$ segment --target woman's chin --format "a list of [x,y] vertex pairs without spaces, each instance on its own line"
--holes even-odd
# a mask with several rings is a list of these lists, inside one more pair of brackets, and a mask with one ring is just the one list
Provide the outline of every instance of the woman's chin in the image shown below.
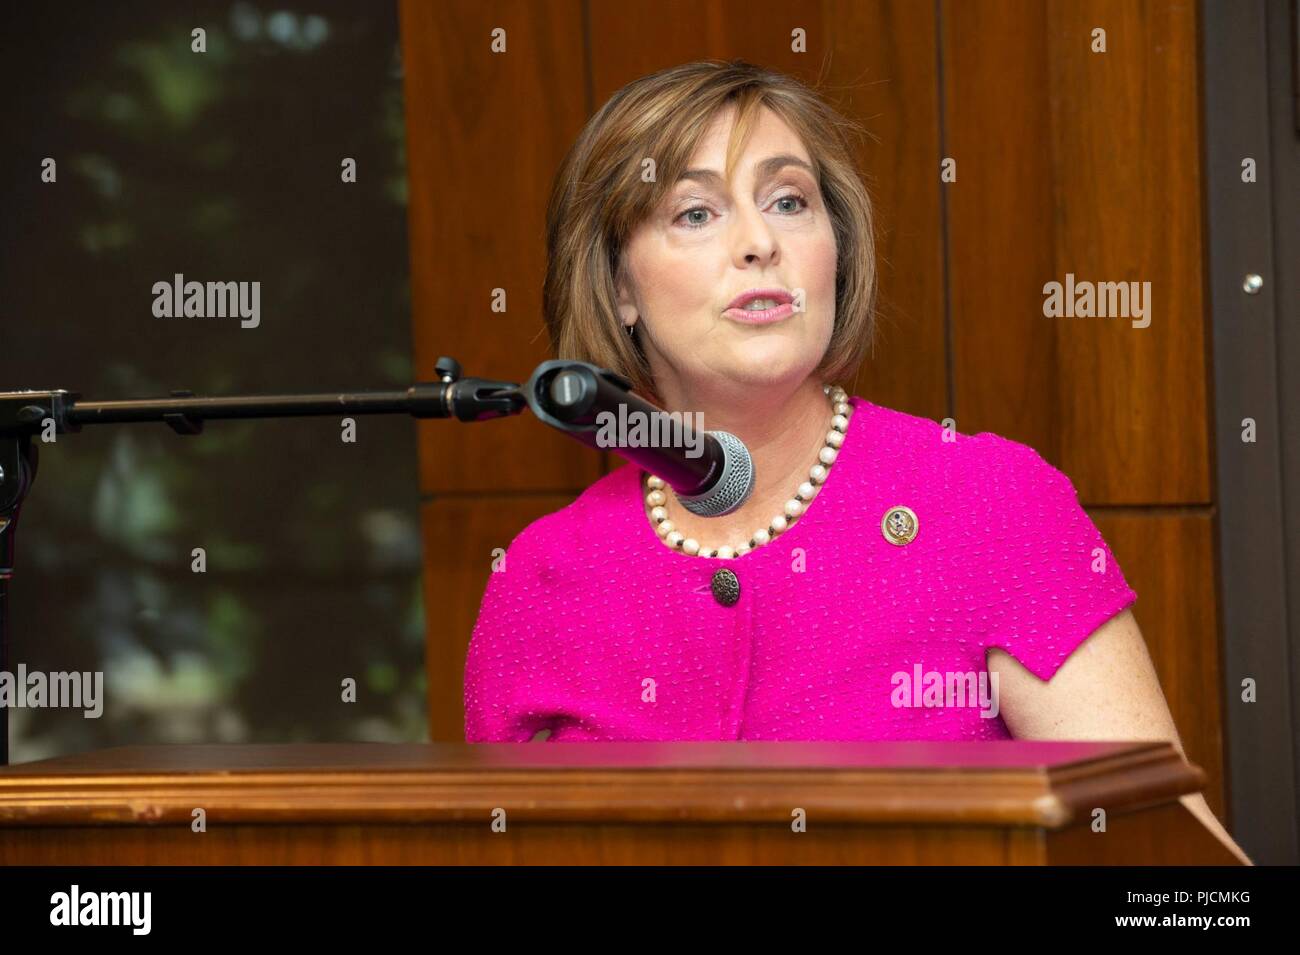
[[751,342],[737,348],[726,364],[730,377],[737,381],[753,384],[762,384],[801,381],[816,367],[819,356],[809,355],[806,360],[790,348],[788,343],[765,343]]

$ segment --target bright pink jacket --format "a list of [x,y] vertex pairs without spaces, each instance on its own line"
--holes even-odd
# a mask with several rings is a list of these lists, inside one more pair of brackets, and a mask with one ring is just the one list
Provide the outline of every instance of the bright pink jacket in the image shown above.
[[[488,583],[468,652],[465,675],[466,741],[526,741],[546,727],[552,740],[972,740],[1009,738],[984,661],[989,647],[1002,647],[1039,678],[1048,681],[1081,641],[1137,598],[1099,532],[1080,505],[1071,481],[1026,445],[989,433],[948,435],[937,423],[854,398],[846,439],[821,491],[789,530],[738,559],[704,558],[669,549],[656,534],[643,508],[639,468],[629,463],[599,479],[568,506],[534,521],[515,537]],[[895,505],[906,505],[918,516],[916,538],[900,546],[884,538],[881,518]],[[710,585],[723,567],[735,574],[740,598],[727,606]]]

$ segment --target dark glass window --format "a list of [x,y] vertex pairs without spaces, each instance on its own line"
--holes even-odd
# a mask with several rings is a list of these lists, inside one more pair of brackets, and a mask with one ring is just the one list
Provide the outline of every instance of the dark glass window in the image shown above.
[[[161,396],[176,388],[207,395],[404,387],[417,377],[411,363],[404,142],[397,15],[392,3],[119,3],[22,5],[6,13],[2,54],[6,147],[0,155],[0,390],[64,387],[91,399]],[[12,762],[117,744],[427,739],[415,422],[402,416],[356,417],[356,441],[346,443],[340,418],[210,422],[202,435],[182,437],[157,424],[91,426],[41,447],[39,476],[20,518],[8,670],[103,672],[105,709],[97,720],[71,709],[11,709]],[[239,318],[156,317],[153,287],[179,274],[188,282],[259,282],[258,327],[243,327]],[[206,552],[206,573],[193,572],[194,548]],[[206,53],[192,51],[194,29],[206,32]],[[344,160],[356,160],[356,183],[343,182]],[[56,181],[41,181],[46,157],[56,161]],[[356,703],[342,700],[346,679],[356,680]]]

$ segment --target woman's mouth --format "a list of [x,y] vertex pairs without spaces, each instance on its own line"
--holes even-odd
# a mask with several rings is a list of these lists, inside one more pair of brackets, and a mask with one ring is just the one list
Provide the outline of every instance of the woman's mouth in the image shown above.
[[749,324],[766,324],[783,320],[794,314],[793,304],[772,299],[757,298],[748,301],[744,307],[735,307],[726,309],[723,315],[736,321]]

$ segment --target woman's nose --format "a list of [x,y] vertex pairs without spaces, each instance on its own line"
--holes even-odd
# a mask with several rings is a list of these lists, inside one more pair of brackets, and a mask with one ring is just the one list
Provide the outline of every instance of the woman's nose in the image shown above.
[[779,254],[779,248],[773,231],[758,209],[740,207],[742,211],[732,220],[731,240],[733,249],[733,259],[738,266],[746,266],[756,261],[761,264],[773,263]]

